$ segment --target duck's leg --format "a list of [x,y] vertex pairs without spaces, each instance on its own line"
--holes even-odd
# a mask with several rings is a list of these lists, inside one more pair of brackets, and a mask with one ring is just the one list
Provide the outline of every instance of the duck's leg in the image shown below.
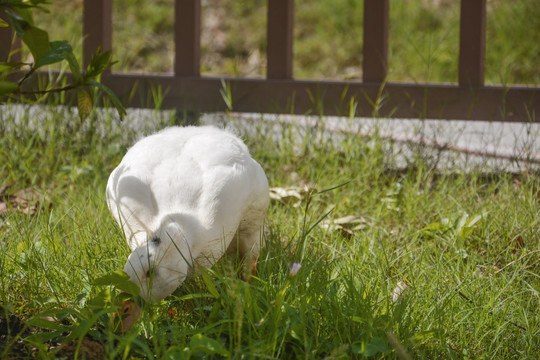
[[252,233],[246,234],[240,233],[239,246],[240,244],[239,252],[243,260],[241,270],[241,278],[246,281],[250,282],[251,277],[255,275],[257,268],[257,262],[259,257],[262,239],[260,230]]
[[248,221],[242,221],[235,237],[232,241],[228,249],[227,253],[239,256],[241,262],[240,271],[240,277],[247,282],[255,273],[261,246],[263,242],[262,233],[262,221],[255,223]]
[[238,224],[236,235],[230,245],[230,250],[234,253],[240,256],[241,262],[240,275],[243,280],[249,281],[251,277],[255,274],[257,263],[261,248],[264,242],[263,231],[264,221],[267,215],[269,203],[268,188],[265,176],[263,181],[258,181],[262,184],[257,196],[253,196],[254,200],[243,213]]

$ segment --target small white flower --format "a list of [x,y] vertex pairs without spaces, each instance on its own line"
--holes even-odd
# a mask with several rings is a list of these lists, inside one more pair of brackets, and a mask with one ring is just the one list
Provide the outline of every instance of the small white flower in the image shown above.
[[291,277],[296,275],[301,268],[302,267],[301,263],[296,262],[291,265],[290,266],[290,273],[289,273]]

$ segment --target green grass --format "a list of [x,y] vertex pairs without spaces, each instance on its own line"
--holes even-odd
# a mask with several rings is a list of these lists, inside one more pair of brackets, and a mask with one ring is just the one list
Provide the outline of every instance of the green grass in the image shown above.
[[[536,359],[540,343],[540,278],[538,274],[540,209],[538,174],[530,171],[519,174],[437,171],[421,157],[406,168],[400,168],[388,144],[380,139],[348,136],[332,141],[322,128],[306,131],[288,124],[279,143],[266,136],[273,125],[262,125],[245,140],[274,187],[310,185],[318,190],[296,207],[272,202],[266,223],[264,248],[255,278],[249,284],[237,279],[233,263],[226,258],[202,276],[189,278],[174,294],[158,304],[147,307],[140,322],[125,336],[115,331],[112,315],[121,296],[117,292],[126,282],[112,272],[122,269],[129,253],[122,234],[107,210],[104,193],[107,177],[138,135],[129,129],[131,117],[120,123],[106,112],[94,114],[84,125],[70,109],[54,108],[37,111],[45,119],[37,131],[30,115],[18,125],[6,111],[0,121],[0,185],[13,184],[5,194],[29,187],[44,195],[34,216],[13,210],[0,214],[0,302],[6,314],[0,321],[0,343],[0,358],[38,357],[45,358],[90,354],[88,348],[101,351],[106,358],[348,358],[371,357]],[[353,234],[323,229],[318,221],[352,215],[362,216],[364,227]],[[393,290],[400,281],[409,286],[399,301],[392,302]],[[156,113],[156,128],[173,123],[167,115]],[[294,262],[302,265],[294,277],[289,271]]]
[[[457,82],[459,42],[459,2],[451,0],[430,1],[426,0],[405,1],[390,0],[389,81],[438,82]],[[301,78],[361,79],[363,23],[363,2],[350,0],[325,0],[310,2],[296,2],[294,38],[294,77]],[[245,2],[225,0],[202,2],[201,73],[205,75],[218,75],[264,77],[266,64],[266,1],[260,0]],[[486,84],[539,84],[538,58],[540,58],[540,43],[536,40],[540,26],[540,8],[535,0],[510,1],[502,0],[490,0],[488,4],[486,28]],[[174,0],[147,1],[137,0],[114,0],[113,27],[114,58],[120,62],[114,67],[114,71],[144,72],[149,73],[172,72],[174,47],[173,40]],[[36,21],[47,29],[54,40],[67,39],[80,46],[82,36],[82,0],[53,0],[50,6],[50,14],[36,13]]]

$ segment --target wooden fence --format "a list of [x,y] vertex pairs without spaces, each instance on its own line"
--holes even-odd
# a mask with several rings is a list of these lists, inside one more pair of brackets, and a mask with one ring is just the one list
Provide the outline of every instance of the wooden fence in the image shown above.
[[[151,75],[112,73],[105,73],[101,80],[122,98],[127,100],[135,87],[136,93],[126,105],[133,107],[154,106],[143,100],[152,87],[161,86],[164,92],[162,108],[201,112],[223,111],[331,115],[434,119],[454,119],[508,121],[529,121],[540,122],[540,86],[484,86],[484,73],[486,0],[460,0],[459,84],[419,84],[386,82],[388,68],[389,0],[364,0],[363,59],[363,81],[294,80],[292,71],[293,45],[294,0],[268,0],[267,23],[267,71],[265,79],[208,77],[200,75],[201,0],[175,0],[175,50],[174,75]],[[99,45],[105,50],[112,49],[112,0],[84,0],[83,32],[84,36],[83,57],[86,64]],[[225,87],[232,100],[229,104],[222,98]]]

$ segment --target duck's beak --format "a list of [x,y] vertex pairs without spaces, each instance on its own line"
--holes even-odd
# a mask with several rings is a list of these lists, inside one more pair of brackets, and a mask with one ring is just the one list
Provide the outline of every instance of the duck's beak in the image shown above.
[[135,323],[138,319],[141,313],[141,308],[132,300],[127,300],[120,303],[120,308],[118,314],[120,321],[120,330],[123,332],[127,332]]

